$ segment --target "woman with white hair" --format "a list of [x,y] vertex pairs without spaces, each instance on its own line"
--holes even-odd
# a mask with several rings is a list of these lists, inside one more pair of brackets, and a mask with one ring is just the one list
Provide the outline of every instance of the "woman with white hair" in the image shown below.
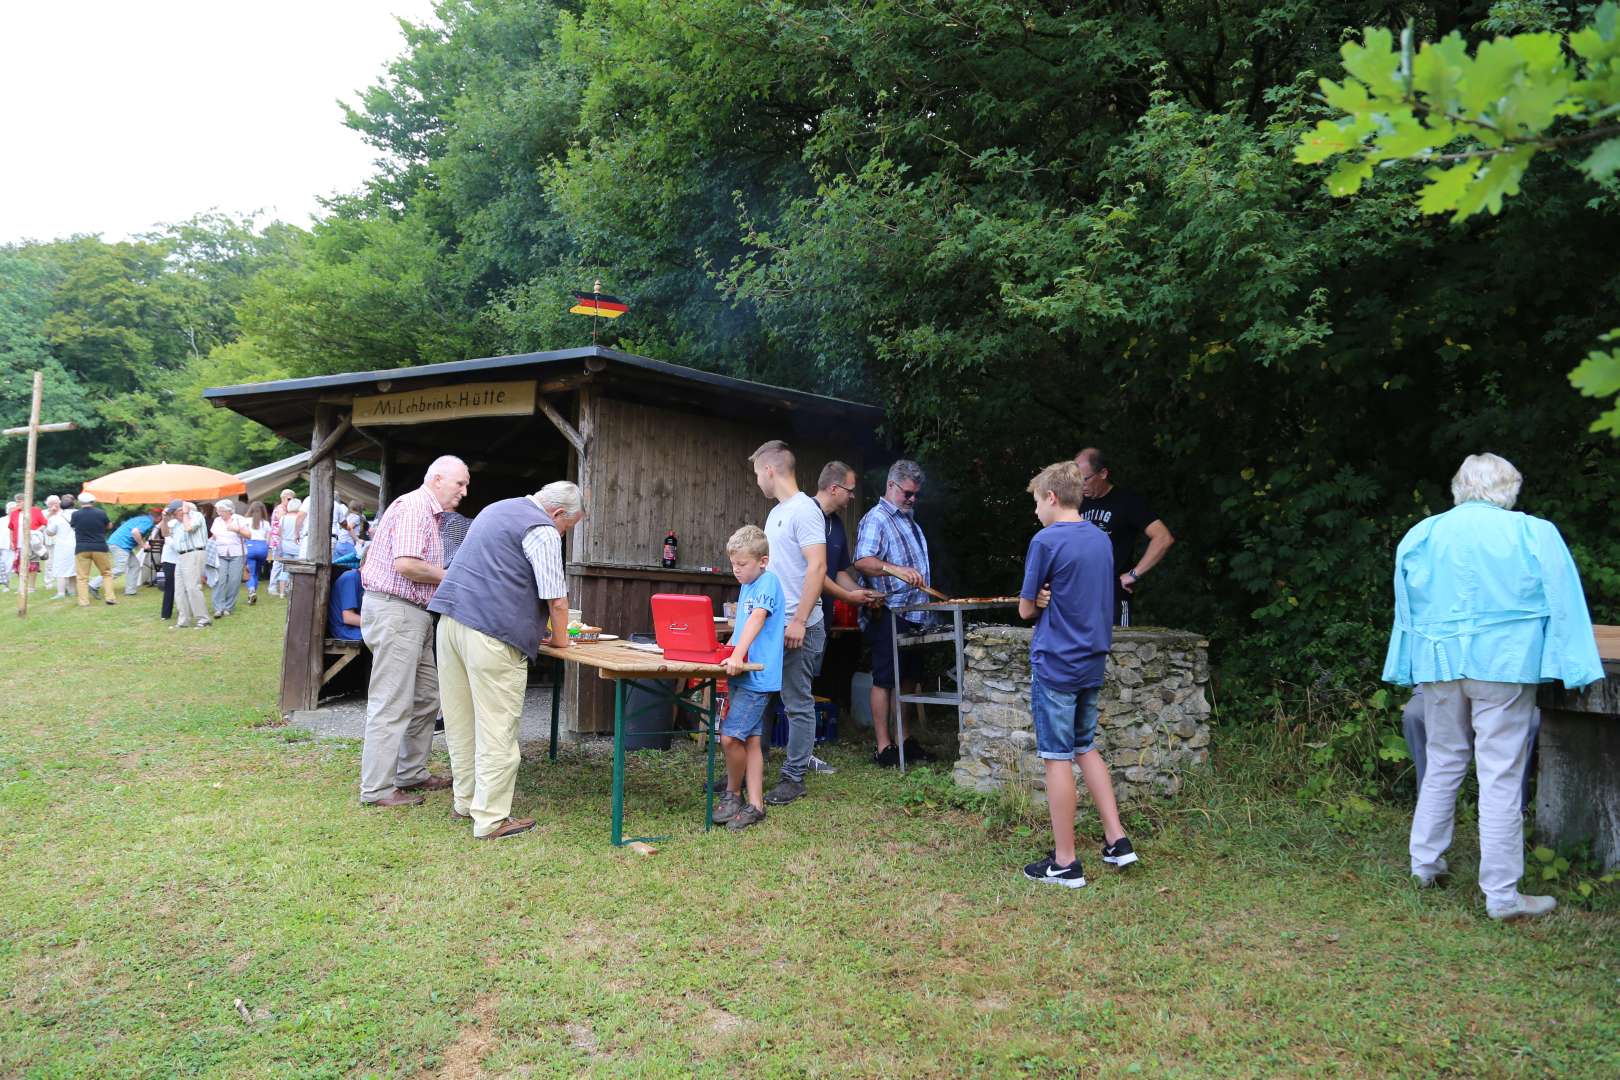
[[71,522],[76,506],[73,495],[51,496],[48,505],[46,532],[50,545],[49,575],[54,579],[56,590],[52,599],[66,599],[75,591],[76,564],[76,537]]
[[251,534],[251,526],[246,518],[235,514],[232,499],[222,499],[215,503],[216,514],[210,532],[218,562],[218,574],[213,593],[214,618],[220,618],[233,613],[242,582],[245,557],[245,542]]
[[1390,683],[1422,687],[1429,755],[1410,834],[1410,868],[1420,886],[1432,886],[1447,870],[1444,854],[1452,840],[1456,797],[1472,753],[1479,781],[1480,884],[1492,919],[1544,916],[1557,905],[1552,897],[1522,895],[1517,888],[1524,869],[1519,789],[1538,684],[1559,681],[1575,689],[1604,678],[1577,568],[1557,529],[1548,521],[1512,511],[1523,480],[1517,469],[1490,452],[1466,457],[1451,483],[1455,508],[1414,525],[1398,546],[1394,576],[1395,620],[1382,678]]

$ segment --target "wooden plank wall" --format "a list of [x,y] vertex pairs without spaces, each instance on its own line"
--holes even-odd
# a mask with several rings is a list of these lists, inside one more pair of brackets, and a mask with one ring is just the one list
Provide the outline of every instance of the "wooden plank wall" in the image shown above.
[[[589,553],[590,563],[657,567],[665,534],[673,528],[679,538],[680,566],[726,566],[725,541],[743,523],[762,526],[772,504],[759,492],[746,459],[765,440],[783,437],[796,451],[800,487],[813,495],[817,475],[825,462],[837,456],[860,470],[863,464],[855,440],[806,439],[778,427],[696,415],[599,396],[595,400],[591,508],[583,526],[592,532],[580,551]],[[851,536],[858,517],[853,506],[845,524]]]
[[[569,566],[570,605],[581,610],[586,621],[621,635],[652,632],[650,598],[660,592],[699,593],[713,597],[715,614],[721,614],[723,602],[735,600],[740,587],[730,573],[708,575],[693,572],[587,567],[576,564]],[[581,733],[611,733],[613,721],[611,684],[597,677],[594,670],[569,666],[569,684],[565,686],[565,715],[572,719],[570,730]]]

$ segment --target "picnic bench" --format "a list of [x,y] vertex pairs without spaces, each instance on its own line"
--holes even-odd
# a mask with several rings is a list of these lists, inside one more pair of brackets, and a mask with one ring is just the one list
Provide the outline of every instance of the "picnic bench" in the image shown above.
[[1577,692],[1556,683],[1542,685],[1537,698],[1543,716],[1539,735],[1535,832],[1536,842],[1557,849],[1569,849],[1586,842],[1605,871],[1620,865],[1620,626],[1594,626],[1605,678]]
[[[706,832],[712,825],[717,708],[716,683],[727,675],[722,665],[667,660],[661,653],[620,641],[576,643],[563,650],[541,645],[538,653],[558,661],[551,703],[549,760],[556,761],[559,727],[561,691],[564,665],[570,663],[596,669],[600,679],[613,682],[614,752],[612,776],[612,811],[611,838],[614,845],[663,839],[659,837],[624,837],[625,707],[625,680],[647,679],[659,682],[659,693],[679,709],[687,709],[702,721],[706,737],[707,758],[703,823]],[[682,688],[672,692],[662,688],[661,681],[678,679]],[[747,663],[744,670],[761,671],[764,665]]]

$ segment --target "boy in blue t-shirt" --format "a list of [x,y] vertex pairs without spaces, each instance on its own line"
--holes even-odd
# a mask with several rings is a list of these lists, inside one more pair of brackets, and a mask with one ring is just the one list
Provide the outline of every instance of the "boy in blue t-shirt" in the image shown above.
[[[721,723],[721,741],[727,769],[727,790],[714,810],[713,821],[738,831],[764,820],[762,731],[764,715],[773,693],[781,691],[786,617],[783,586],[767,568],[770,547],[765,532],[752,524],[738,529],[727,542],[727,552],[734,575],[741,584],[731,655],[725,660],[729,689],[727,712]],[[742,671],[742,665],[750,662],[763,665],[763,671]]]
[[1028,485],[1042,529],[1029,544],[1018,608],[1022,619],[1038,618],[1030,649],[1032,676],[1031,703],[1038,753],[1044,762],[1054,848],[1049,856],[1023,868],[1030,880],[1078,888],[1086,884],[1074,837],[1077,794],[1072,765],[1076,758],[1106,833],[1102,861],[1121,868],[1138,860],[1122,828],[1108,768],[1093,743],[1106,660],[1111,644],[1114,593],[1113,554],[1109,538],[1093,524],[1079,518],[1083,479],[1074,460],[1048,466]]

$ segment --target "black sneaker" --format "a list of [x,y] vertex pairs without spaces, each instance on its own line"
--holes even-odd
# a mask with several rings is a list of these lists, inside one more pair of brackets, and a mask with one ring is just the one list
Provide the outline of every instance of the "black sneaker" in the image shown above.
[[1138,858],[1128,838],[1124,837],[1110,844],[1105,844],[1101,850],[1101,856],[1104,863],[1121,868],[1137,862]]
[[899,750],[893,743],[882,750],[874,753],[872,760],[875,765],[886,768],[899,768]]
[[1078,857],[1069,866],[1060,866],[1050,854],[1039,861],[1026,865],[1023,872],[1025,877],[1033,881],[1064,886],[1072,889],[1083,888],[1086,884],[1081,861]]
[[906,761],[921,764],[933,762],[937,759],[928,752],[914,739],[909,738],[904,740],[903,744]]
[[764,801],[767,805],[786,805],[804,796],[806,792],[804,784],[800,781],[783,778],[778,784],[765,794]]

